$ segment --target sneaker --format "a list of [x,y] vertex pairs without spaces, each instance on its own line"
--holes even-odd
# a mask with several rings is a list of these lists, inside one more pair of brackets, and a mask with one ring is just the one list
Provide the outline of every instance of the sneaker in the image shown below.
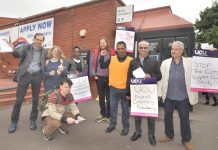
[[107,121],[107,117],[105,117],[101,115],[102,116],[99,116],[96,120],[96,122],[101,123],[99,122],[106,121]]
[[173,140],[174,139],[169,138],[165,135],[166,136],[162,136],[159,140],[159,142],[164,143],[166,143]]
[[49,141],[53,139],[51,135],[46,135],[43,128],[42,133],[43,131],[43,136],[44,140]]
[[190,142],[187,142],[183,143],[183,144],[186,150],[193,150],[192,144]]
[[60,127],[59,126],[59,131],[63,134],[67,134],[69,132],[66,128]]

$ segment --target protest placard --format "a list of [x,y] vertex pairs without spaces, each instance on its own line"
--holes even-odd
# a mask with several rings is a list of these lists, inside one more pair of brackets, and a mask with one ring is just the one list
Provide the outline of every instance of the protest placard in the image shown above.
[[218,60],[218,51],[214,51],[206,50],[200,49],[202,50],[196,50],[194,51],[194,55],[192,59],[192,66],[191,85],[191,91],[196,92],[214,92],[218,93],[218,66],[217,68]]
[[74,97],[74,101],[77,102],[79,102],[89,100],[92,98],[91,93],[88,77],[89,76],[83,76],[85,77],[73,78],[71,80],[73,84],[71,89],[71,93],[72,93]]
[[[130,85],[131,95],[131,115],[136,116],[157,117],[158,117],[158,104],[157,89],[157,85],[155,84],[144,84],[139,80],[141,79],[134,79],[136,80],[132,82],[134,82],[137,84],[132,84]],[[143,84],[138,84],[135,82],[140,82]]]
[[116,31],[115,42],[115,49],[116,51],[116,46],[117,42],[122,41],[124,41],[126,44],[126,51],[132,53],[133,53],[134,49],[135,33],[134,28],[130,28],[122,26],[118,26]]

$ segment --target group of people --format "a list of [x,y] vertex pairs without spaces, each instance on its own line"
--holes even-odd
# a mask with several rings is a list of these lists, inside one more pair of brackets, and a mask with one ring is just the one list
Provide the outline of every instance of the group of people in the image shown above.
[[42,80],[44,87],[45,93],[51,92],[48,96],[48,100],[45,111],[42,114],[44,140],[51,140],[53,132],[58,129],[63,133],[67,133],[68,132],[66,127],[70,124],[78,123],[81,121],[85,120],[80,114],[79,110],[77,106],[74,102],[73,95],[69,92],[71,91],[72,81],[67,78],[67,74],[71,74],[75,77],[79,77],[85,75],[87,71],[87,64],[81,56],[80,58],[80,48],[77,46],[74,47],[72,51],[72,58],[67,60],[59,46],[54,46],[49,51],[45,50],[42,46],[44,39],[44,35],[40,33],[36,33],[34,37],[34,42],[31,44],[24,45],[18,48],[14,48],[12,44],[13,52],[14,57],[20,58],[17,86],[16,97],[16,101],[13,108],[11,116],[11,123],[8,132],[13,133],[16,131],[21,107],[23,101],[29,85],[31,85],[32,93],[32,110],[30,116],[30,130],[36,130],[37,126],[36,121],[38,117],[38,106],[39,96]]
[[[130,115],[129,108],[129,103],[131,100],[130,83],[130,79],[134,78],[133,71],[140,67],[145,73],[144,80],[155,77],[158,82],[158,97],[164,99],[164,109],[165,113],[164,117],[165,131],[165,135],[158,140],[164,144],[174,139],[173,117],[173,113],[176,106],[179,113],[182,142],[187,150],[192,150],[192,144],[190,143],[191,137],[191,131],[189,119],[189,105],[195,105],[198,101],[198,93],[190,92],[191,70],[191,58],[183,58],[184,46],[183,42],[177,41],[173,42],[171,52],[171,58],[164,60],[160,66],[157,60],[152,59],[149,55],[149,43],[143,40],[138,43],[138,57],[134,59],[127,55],[126,50],[126,43],[122,41],[116,42],[116,52],[109,48],[107,39],[104,38],[99,40],[99,48],[93,51],[90,60],[90,66],[89,70],[90,76],[93,76],[96,81],[99,98],[100,115],[97,117],[96,122],[108,121],[109,125],[105,130],[106,133],[110,133],[116,128],[118,107],[119,101],[121,101],[122,115],[122,125],[121,136],[126,136],[129,132],[130,125],[129,120]],[[53,132],[58,129],[63,133],[67,133],[66,126],[85,119],[80,114],[78,107],[73,101],[73,97],[70,91],[72,84],[71,80],[64,78],[68,73],[73,74],[78,77],[79,76],[87,75],[87,65],[83,59],[79,56],[80,48],[75,46],[73,49],[74,57],[66,61],[61,48],[56,46],[48,51],[49,56],[46,60],[46,52],[42,45],[44,38],[43,34],[37,33],[34,37],[34,43],[14,50],[13,55],[17,57],[21,58],[17,91],[17,99],[12,112],[11,123],[8,132],[12,133],[16,131],[21,105],[30,83],[32,88],[33,103],[30,118],[30,130],[36,130],[36,121],[38,113],[37,109],[41,82],[43,78],[45,91],[48,91],[55,87],[60,87],[56,90],[49,94],[47,108],[42,115],[43,123],[43,132],[45,140],[51,140]],[[148,138],[151,145],[156,146],[155,129],[155,118],[151,117],[147,117],[148,129]],[[135,115],[135,131],[131,137],[130,141],[135,141],[142,136],[142,128],[141,130],[142,117]]]

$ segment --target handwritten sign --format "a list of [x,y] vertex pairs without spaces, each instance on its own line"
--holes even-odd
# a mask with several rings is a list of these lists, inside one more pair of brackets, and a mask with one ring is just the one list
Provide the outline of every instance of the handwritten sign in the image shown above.
[[71,93],[72,93],[74,97],[74,101],[77,102],[79,102],[89,100],[92,98],[91,93],[88,77],[89,76],[83,76],[85,77],[74,78],[70,80],[74,83],[73,84],[71,89]]
[[158,111],[157,86],[156,84],[141,84],[137,85],[130,85],[131,95],[131,115],[136,116],[156,117],[158,117]]
[[122,41],[124,41],[126,44],[126,51],[132,53],[133,53],[134,47],[135,36],[135,32],[134,29],[131,28],[131,29],[125,27],[119,26],[118,26],[116,31],[115,44],[115,49],[116,51],[116,46],[117,42]]
[[218,93],[218,66],[217,68],[218,60],[218,51],[202,50],[195,50],[194,53],[195,56],[193,56],[192,61],[192,66],[191,85],[191,91],[196,92],[214,92]]

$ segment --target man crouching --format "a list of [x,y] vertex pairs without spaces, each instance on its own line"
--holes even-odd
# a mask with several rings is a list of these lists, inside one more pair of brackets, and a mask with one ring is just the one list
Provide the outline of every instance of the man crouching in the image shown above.
[[44,137],[45,140],[51,140],[53,139],[52,134],[58,129],[59,129],[61,133],[66,134],[68,133],[67,128],[68,127],[73,124],[76,123],[76,124],[86,119],[80,116],[80,114],[79,110],[77,106],[74,102],[73,96],[70,92],[72,84],[72,81],[69,79],[63,79],[61,83],[60,88],[48,95],[48,101],[46,105],[46,108],[42,115],[43,124],[43,128],[42,130]]

